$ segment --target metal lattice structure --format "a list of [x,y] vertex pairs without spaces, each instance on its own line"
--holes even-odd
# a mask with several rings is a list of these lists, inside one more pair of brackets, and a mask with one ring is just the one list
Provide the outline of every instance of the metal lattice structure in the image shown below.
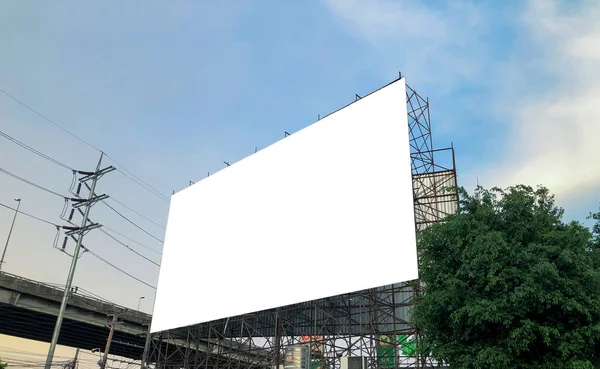
[[[425,358],[416,357],[415,348],[417,333],[409,321],[409,315],[420,289],[418,281],[410,281],[243,315],[157,333],[147,336],[144,363],[157,369],[200,369],[283,368],[283,352],[286,347],[309,342],[313,349],[313,368],[339,369],[342,356],[366,356],[367,368],[425,368],[434,365]],[[420,231],[430,224],[442,221],[444,217],[455,212],[458,204],[453,148],[433,150],[428,100],[421,97],[411,88],[407,86],[407,99],[414,195],[416,230]],[[445,166],[437,164],[436,159],[443,155],[451,155],[450,164]],[[384,257],[381,273],[394,266]],[[349,269],[323,278],[343,278],[344,272],[353,272]]]

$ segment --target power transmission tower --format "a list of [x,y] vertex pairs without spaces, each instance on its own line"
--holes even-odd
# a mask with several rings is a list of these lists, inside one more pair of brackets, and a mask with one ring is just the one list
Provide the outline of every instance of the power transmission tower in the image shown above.
[[95,190],[98,180],[105,174],[116,169],[112,166],[100,169],[104,153],[101,153],[95,172],[78,172],[84,176],[79,179],[80,184],[92,181],[89,193],[87,200],[76,201],[72,208],[77,208],[84,207],[83,215],[83,219],[80,227],[62,227],[69,230],[66,234],[66,236],[76,237],[76,244],[71,263],[58,316],[50,345],[46,362],[45,369],[51,369],[54,354],[60,333],[64,316],[65,310],[67,306],[76,267],[82,245],[82,241],[85,234],[91,230],[99,227],[102,225],[95,223],[88,224],[89,218],[88,218],[91,207],[99,201],[105,200],[109,196],[105,195],[95,196]]

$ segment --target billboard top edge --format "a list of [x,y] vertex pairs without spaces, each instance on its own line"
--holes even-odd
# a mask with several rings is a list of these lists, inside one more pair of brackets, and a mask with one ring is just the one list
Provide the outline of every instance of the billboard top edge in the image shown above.
[[339,108],[338,109],[327,114],[321,118],[319,119],[323,119],[344,109],[361,100],[374,94],[379,91],[384,89],[402,80],[404,80],[404,76],[400,78],[396,78],[396,79],[381,87],[374,90],[363,96],[361,96],[357,99]]
[[[363,96],[329,113],[317,120],[302,128],[298,131],[296,133],[303,130],[324,119],[334,114],[339,112],[361,100],[366,98],[400,81],[405,80],[405,76],[401,76],[403,77],[397,78],[383,86],[376,89]],[[282,141],[285,137],[272,143],[264,148],[241,159],[238,162],[228,165],[228,167],[222,169],[212,174],[213,176],[216,175],[229,167],[234,165],[243,160],[252,156],[265,149]],[[201,182],[210,177],[205,177],[191,185],[172,194],[171,199],[181,193],[192,187],[196,184]]]

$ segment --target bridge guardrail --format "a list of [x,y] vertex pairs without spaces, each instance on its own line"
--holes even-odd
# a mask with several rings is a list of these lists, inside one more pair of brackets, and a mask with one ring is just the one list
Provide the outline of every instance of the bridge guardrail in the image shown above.
[[[76,286],[72,286],[71,296],[79,296],[97,303],[104,305],[110,305],[113,309],[118,310],[122,313],[126,312],[138,315],[143,315],[149,323],[151,319],[151,315],[120,305],[114,303],[106,299],[100,297],[82,288]],[[59,287],[50,283],[38,281],[34,280],[10,273],[0,271],[0,275],[4,275],[16,280],[31,284],[42,286],[62,294],[64,293],[64,287]],[[80,294],[79,290],[86,292]]]

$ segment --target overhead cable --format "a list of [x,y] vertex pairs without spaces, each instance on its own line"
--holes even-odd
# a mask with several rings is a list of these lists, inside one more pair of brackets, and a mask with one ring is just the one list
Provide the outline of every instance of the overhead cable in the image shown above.
[[9,171],[2,168],[0,168],[0,172],[4,173],[18,180],[28,184],[42,190],[52,194],[60,197],[65,199],[68,197],[61,195],[61,194],[44,187],[25,179]]
[[102,229],[118,235],[130,241],[159,255],[163,254],[159,251],[155,249],[145,245],[139,242],[134,239],[123,234],[105,225],[104,225]]
[[111,196],[110,199],[111,200],[128,209],[141,217],[145,219],[164,230],[166,230],[166,228],[165,227],[150,219],[144,215],[120,201]]
[[158,198],[168,203],[169,203],[169,198],[161,193],[153,187],[146,182],[141,179],[123,166],[114,160],[110,155],[106,154],[107,157],[114,163],[117,168],[117,171],[127,178],[157,197]]
[[[155,289],[157,288],[144,281],[134,276],[113,264],[92,251],[89,248],[82,245],[82,248],[88,253],[92,255],[106,264],[137,281],[151,288]],[[51,222],[34,216],[20,211],[17,211],[22,214],[30,217],[42,222],[52,225],[56,227],[62,227],[59,225]],[[2,203],[0,203],[0,206],[16,211],[16,209]]]
[[132,221],[124,215],[107,203],[103,201],[103,204],[111,209],[121,217],[134,226],[153,238],[161,243],[164,243],[164,241],[153,235]]
[[159,267],[160,267],[160,264],[159,264],[140,253],[132,248],[128,245],[119,240],[107,232],[102,229],[100,229],[100,231],[118,243],[137,255],[155,265]]
[[4,132],[0,131],[0,136],[5,138],[23,148],[51,162],[64,168],[73,171],[75,170],[71,167],[45,154],[22,142],[9,135]]
[[[70,199],[62,195],[61,194],[46,188],[19,176],[0,167],[0,172],[4,173],[12,177],[30,185],[47,192],[57,196],[66,199]],[[114,240],[125,246],[135,253],[139,254],[139,253],[115,238],[111,234],[106,234]],[[150,250],[160,254],[160,252],[148,247],[138,243],[139,242],[133,241]],[[135,212],[135,210],[116,200],[114,200],[123,206]],[[128,221],[133,224],[138,228],[142,229],[141,227],[129,220]],[[125,217],[125,216],[119,213],[120,217]],[[147,259],[146,257],[140,254],[143,258]],[[121,236],[125,237],[129,239],[128,237],[121,235]],[[118,232],[112,231],[116,234]],[[144,230],[148,234],[150,233]],[[155,265],[156,263],[152,261]]]
[[[37,217],[30,214],[24,212],[20,210],[18,210],[18,213],[29,217],[56,227],[63,227],[59,225],[43,219]],[[17,211],[17,209],[2,203],[0,203],[0,206],[7,208],[14,211]]]
[[156,287],[134,276],[120,268],[103,258],[86,247],[87,252],[103,262],[124,274],[137,281],[151,288],[156,290]]
[[96,147],[63,127],[48,117],[26,104],[22,101],[18,99],[4,90],[0,88],[0,92],[27,109],[40,117],[46,121],[52,124],[66,133],[88,146],[94,149],[99,152],[102,151]]
[[[102,150],[62,126],[55,121],[38,111],[4,90],[0,88],[0,92],[6,96],[40,117],[47,122],[53,125],[82,143],[95,150],[98,152],[102,153]],[[119,172],[137,184],[153,194],[165,202],[169,202],[169,198],[163,195],[158,191],[123,166],[116,162],[112,157],[105,153],[104,154],[120,168]]]

